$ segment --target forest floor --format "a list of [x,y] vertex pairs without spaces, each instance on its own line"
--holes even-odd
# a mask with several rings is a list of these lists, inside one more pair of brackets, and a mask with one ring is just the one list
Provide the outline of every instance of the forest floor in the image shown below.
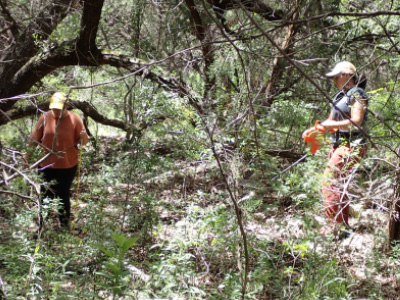
[[[326,224],[322,207],[309,211],[298,209],[290,197],[278,199],[274,196],[269,195],[263,198],[263,204],[248,217],[245,226],[248,235],[254,237],[254,240],[267,240],[271,245],[278,244],[288,244],[288,241],[306,241],[306,251],[328,256],[337,261],[338,265],[346,268],[355,283],[353,289],[358,290],[368,289],[372,282],[380,291],[382,299],[400,299],[400,274],[392,271],[400,269],[400,260],[389,258],[391,254],[388,245],[388,213],[376,208],[366,208],[361,204],[352,205],[351,210],[349,236],[341,239],[334,235],[323,236],[318,233],[318,229]],[[189,206],[195,204],[206,208],[209,204],[216,205],[207,196],[201,197],[201,202],[191,203],[192,196],[196,193],[196,187],[201,187],[211,193],[221,189],[221,181],[207,176],[211,173],[218,173],[216,163],[203,163],[182,161],[175,163],[175,169],[160,174],[144,182],[147,191],[151,191],[161,204],[157,207],[160,223],[157,239],[162,240],[169,240],[173,237],[182,237],[187,236],[187,232],[195,228],[188,226],[187,217],[187,210]],[[110,196],[107,207],[110,217],[113,216],[123,229],[124,225],[120,218],[124,208],[120,195],[134,195],[137,186],[126,183],[108,187],[108,191]],[[296,259],[298,255],[292,248],[293,256],[293,265],[296,265]],[[274,249],[266,250],[255,249],[268,255],[268,251],[274,252]],[[146,278],[146,270],[139,270],[140,275]],[[85,203],[78,205],[78,210],[85,209]],[[142,253],[142,260],[146,260],[146,253]],[[259,299],[277,299],[265,297]],[[111,154],[112,149],[105,150]],[[311,226],[304,225],[311,222]]]
[[[145,231],[145,246],[135,246],[127,256],[130,263],[126,266],[135,282],[139,279],[147,285],[152,285],[158,275],[147,266],[154,261],[154,249],[166,247],[170,253],[181,247],[183,252],[195,258],[196,275],[191,275],[193,286],[207,286],[209,291],[224,294],[222,281],[225,273],[236,263],[235,254],[224,249],[224,238],[231,239],[232,232],[223,230],[231,228],[225,222],[232,219],[234,212],[228,198],[219,196],[224,189],[219,178],[209,174],[218,174],[216,162],[174,162],[174,167],[167,171],[158,173],[138,184],[137,180],[116,180],[112,183],[102,183],[100,178],[106,178],[107,169],[98,162],[92,162],[82,165],[79,195],[75,190],[72,196],[72,213],[75,218],[69,238],[57,236],[60,232],[56,216],[51,217],[41,238],[45,247],[60,256],[65,256],[64,269],[68,272],[82,274],[84,270],[100,270],[103,262],[97,257],[91,256],[93,252],[92,245],[102,243],[106,248],[109,243],[105,238],[106,228],[117,228],[127,236]],[[266,257],[284,260],[285,271],[292,266],[294,271],[287,272],[285,281],[287,285],[301,284],[301,268],[306,258],[316,254],[346,270],[346,278],[351,278],[352,284],[350,288],[356,296],[351,299],[368,299],[370,286],[377,288],[381,299],[400,299],[400,261],[388,250],[388,214],[382,210],[361,205],[353,205],[350,221],[350,234],[347,238],[339,239],[333,235],[323,236],[318,233],[319,228],[325,224],[322,208],[305,209],[299,206],[289,197],[277,197],[273,195],[266,195],[246,212],[244,225],[248,236],[250,251]],[[10,223],[6,216],[0,219],[3,234],[2,243],[16,243],[16,234],[26,241],[24,230],[28,232],[28,240],[33,240],[36,228],[35,224]],[[59,287],[72,293],[85,283],[66,279]],[[277,297],[278,291],[269,291],[265,288],[264,294],[256,299],[298,299],[295,297]],[[105,142],[101,145],[101,156],[106,160],[116,151]],[[206,232],[204,222],[211,222],[206,225],[221,223],[220,227]],[[212,217],[218,209],[225,212],[230,218]],[[153,202],[144,200],[150,192]],[[172,258],[168,265],[176,263],[178,258]],[[322,276],[320,286],[328,285]],[[211,299],[214,297],[202,296],[197,299]],[[250,192],[246,198],[251,199],[255,195]],[[104,298],[108,299],[107,293],[100,292]],[[98,177],[87,176],[96,172]]]
[[[349,236],[343,238],[333,235],[323,236],[318,233],[318,229],[326,224],[322,207],[310,211],[298,209],[290,197],[279,199],[270,195],[263,198],[263,204],[248,217],[245,226],[248,235],[254,237],[254,240],[265,240],[272,244],[286,244],[290,241],[306,241],[306,251],[328,256],[337,261],[338,265],[346,268],[356,284],[353,288],[357,290],[368,289],[372,281],[377,286],[384,299],[400,299],[400,274],[392,271],[400,269],[400,260],[384,259],[391,256],[388,246],[388,213],[376,208],[366,208],[361,204],[352,205],[351,210]],[[168,240],[174,237],[187,235],[187,231],[194,230],[187,225],[187,208],[194,203],[206,208],[213,200],[203,196],[201,202],[191,203],[192,196],[196,193],[196,187],[201,187],[211,192],[221,188],[221,181],[214,178],[210,179],[207,175],[218,172],[216,163],[197,163],[183,161],[175,163],[175,169],[158,175],[144,182],[146,190],[154,193],[160,204],[157,210],[161,224],[157,239]],[[120,197],[115,194],[116,189],[121,196],[131,193],[136,189],[134,185],[121,184],[114,187],[109,187],[110,199],[115,198],[111,203],[120,201]],[[115,216],[121,216],[121,206],[117,204],[116,208],[108,207],[109,212],[114,211]],[[293,265],[296,265],[296,254],[294,250],[293,255]],[[311,226],[304,225],[311,222]],[[268,256],[268,250],[264,251]],[[274,248],[269,251],[274,252]]]

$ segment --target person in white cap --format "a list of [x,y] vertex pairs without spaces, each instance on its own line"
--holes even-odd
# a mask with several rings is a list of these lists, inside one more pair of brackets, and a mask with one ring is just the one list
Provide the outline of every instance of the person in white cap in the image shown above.
[[[39,172],[48,184],[43,191],[42,198],[48,198],[53,199],[58,198],[62,201],[59,210],[59,216],[61,227],[69,229],[70,207],[70,190],[77,168],[79,157],[79,153],[78,144],[84,145],[88,143],[89,139],[82,121],[79,116],[68,110],[66,104],[67,97],[64,93],[58,92],[52,95],[49,106],[50,110],[42,115],[39,119],[33,131],[29,145],[32,146],[40,145],[46,154],[52,153],[47,159],[40,163],[39,168]],[[61,119],[60,124],[58,125],[60,117]],[[55,149],[52,148],[55,144]]]
[[[320,233],[325,235],[335,232],[342,227],[348,227],[349,209],[349,200],[346,192],[343,188],[344,184],[348,179],[351,168],[365,156],[367,149],[366,140],[363,135],[368,103],[368,97],[364,90],[366,85],[366,79],[358,74],[355,66],[351,62],[343,61],[336,64],[332,71],[326,74],[327,78],[332,78],[338,90],[332,101],[333,105],[330,115],[327,120],[317,123],[316,128],[328,132],[332,132],[331,147],[329,157],[328,166],[324,173],[324,180],[322,188],[322,195],[325,212],[328,220],[328,224],[320,229]],[[316,127],[304,131],[303,136],[309,131]],[[347,233],[344,229],[341,233]]]

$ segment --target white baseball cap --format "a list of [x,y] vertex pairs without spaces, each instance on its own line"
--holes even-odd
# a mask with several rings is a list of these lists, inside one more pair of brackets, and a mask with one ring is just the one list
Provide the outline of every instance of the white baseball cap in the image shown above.
[[326,77],[334,77],[340,74],[355,74],[356,72],[356,68],[352,63],[345,61],[343,61],[336,64],[332,71],[326,74]]

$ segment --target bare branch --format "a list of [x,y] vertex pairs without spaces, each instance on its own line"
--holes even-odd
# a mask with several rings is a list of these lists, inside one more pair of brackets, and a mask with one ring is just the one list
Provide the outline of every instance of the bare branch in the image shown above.
[[33,188],[34,186],[35,191],[37,195],[40,195],[40,188],[25,174],[21,171],[16,168],[1,161],[0,160],[0,165],[13,171],[14,172],[15,172],[14,174],[5,178],[4,178],[2,182],[0,182],[0,185],[7,184],[8,181],[18,176],[22,176]]
[[258,0],[239,0],[240,4],[236,3],[239,1],[231,0],[206,0],[211,4],[218,10],[222,13],[227,10],[237,9],[241,8],[251,12],[257,13],[265,19],[271,21],[278,21],[283,19],[285,14],[280,10],[276,10],[272,8],[267,5],[262,1]]
[[75,107],[79,109],[86,115],[90,117],[97,122],[106,125],[114,127],[119,128],[127,132],[131,131],[132,130],[131,125],[128,124],[119,120],[111,119],[108,118],[98,112],[94,106],[87,102],[77,101],[70,100],[70,103]]
[[0,194],[6,194],[19,197],[23,199],[29,200],[33,200],[34,198],[29,196],[23,195],[16,192],[7,191],[3,190],[0,190]]
[[[89,52],[85,57],[81,52],[79,57],[73,49],[70,49],[65,52],[59,54],[57,49],[53,51],[56,52],[38,60],[33,60],[22,69],[16,76],[18,85],[13,87],[16,90],[20,89],[23,91],[29,90],[35,83],[45,76],[59,67],[63,66],[80,64],[89,66],[108,65],[120,68],[124,68],[130,72],[126,77],[135,75],[147,79],[156,83],[168,90],[177,93],[182,96],[187,96],[191,104],[198,112],[202,112],[202,108],[190,95],[190,91],[183,81],[177,79],[171,76],[167,77],[151,71],[150,66],[161,63],[164,59],[147,63],[127,56],[110,54],[106,52],[98,52],[95,61]],[[5,99],[0,99],[0,109],[6,111],[12,107],[11,101],[14,105],[21,97],[10,97]],[[23,109],[18,109],[10,112],[9,116],[13,119],[12,115],[16,117],[22,116],[27,112]],[[4,124],[11,121],[0,114],[0,125]],[[111,82],[122,80],[124,78],[117,78]],[[77,89],[80,87],[71,87]],[[101,84],[112,83],[109,82]]]
[[[110,119],[99,113],[94,106],[87,102],[79,101],[69,100],[69,103],[74,107],[82,111],[86,115],[90,117],[97,122],[106,125],[118,128],[128,132],[131,131],[130,125],[119,120]],[[36,114],[40,110],[47,110],[49,105],[48,101],[40,103],[35,106],[33,105],[8,111],[6,114],[9,118],[9,120],[14,120],[26,117],[32,115]]]
[[307,23],[315,21],[323,20],[329,17],[356,17],[360,19],[366,19],[379,16],[400,16],[400,11],[376,11],[374,12],[366,12],[362,13],[354,12],[350,13],[330,12],[308,18],[296,20],[286,20],[280,25],[294,24]]
[[372,146],[376,149],[378,149],[367,132],[361,128],[351,120],[349,116],[342,112],[333,102],[327,93],[309,76],[290,58],[280,46],[276,44],[276,43],[260,25],[255,20],[249,13],[245,11],[246,15],[250,20],[266,38],[284,57],[291,65],[299,71],[299,73],[311,83],[325,98],[327,100],[351,122],[353,126],[355,126],[363,135],[365,137],[369,140]]

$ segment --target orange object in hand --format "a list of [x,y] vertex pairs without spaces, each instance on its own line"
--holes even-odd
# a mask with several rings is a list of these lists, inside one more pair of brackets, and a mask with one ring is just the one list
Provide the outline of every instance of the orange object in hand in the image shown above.
[[310,152],[314,155],[317,151],[327,144],[327,142],[325,139],[325,130],[321,129],[318,129],[317,126],[319,123],[318,119],[315,124],[315,125],[314,129],[310,129],[308,133],[304,136],[304,140],[310,148]]

